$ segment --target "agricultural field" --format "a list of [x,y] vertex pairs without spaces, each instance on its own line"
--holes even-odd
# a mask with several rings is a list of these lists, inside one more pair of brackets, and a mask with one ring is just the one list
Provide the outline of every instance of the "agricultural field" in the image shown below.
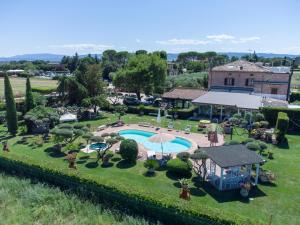
[[[26,83],[26,78],[22,78],[16,77],[17,78],[11,77],[10,78],[11,86],[12,86],[15,97],[20,97],[24,96]],[[32,88],[46,88],[44,89],[52,88],[56,88],[57,86],[57,80],[44,79],[38,78],[30,78],[30,80]],[[4,79],[2,76],[0,79],[0,98],[4,97]]]
[[0,173],[0,225],[15,224],[29,225],[33,224],[54,225],[83,225],[95,224],[118,225],[148,225],[153,224],[142,218],[138,218],[121,213],[115,210],[110,210],[99,204],[94,204],[89,201],[83,201],[73,194],[63,192],[57,188],[50,187],[41,183],[34,184],[29,180],[22,179],[5,175]]

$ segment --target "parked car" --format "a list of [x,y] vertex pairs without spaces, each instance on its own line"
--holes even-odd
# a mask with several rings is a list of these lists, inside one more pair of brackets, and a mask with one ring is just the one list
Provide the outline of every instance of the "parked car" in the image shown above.
[[123,104],[128,105],[139,105],[141,103],[140,100],[136,99],[138,98],[130,97],[125,97],[123,101]]
[[154,97],[147,97],[143,99],[141,103],[145,105],[152,105],[155,99]]

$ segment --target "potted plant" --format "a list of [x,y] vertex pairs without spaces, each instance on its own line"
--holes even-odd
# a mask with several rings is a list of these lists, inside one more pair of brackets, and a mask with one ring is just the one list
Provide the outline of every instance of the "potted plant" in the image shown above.
[[245,198],[248,197],[249,193],[250,189],[251,191],[251,186],[250,182],[244,182],[246,183],[241,183],[240,185],[241,189],[240,192],[241,196]]
[[181,185],[181,190],[180,195],[179,197],[186,200],[190,200],[190,192],[188,182],[188,180],[184,178],[182,179],[180,179],[179,182]]
[[76,164],[75,166],[77,156],[77,152],[73,151],[70,151],[67,155],[66,157],[69,163],[69,168],[76,169]]
[[274,152],[271,150],[269,150],[268,153],[268,159],[274,159]]
[[139,115],[142,116],[144,115],[145,107],[145,106],[141,104],[141,105],[138,106]]

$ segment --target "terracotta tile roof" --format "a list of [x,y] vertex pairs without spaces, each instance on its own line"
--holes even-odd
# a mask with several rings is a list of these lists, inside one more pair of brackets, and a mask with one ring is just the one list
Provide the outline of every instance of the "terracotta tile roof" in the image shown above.
[[176,88],[172,90],[163,94],[162,98],[171,99],[189,100],[190,101],[195,99],[205,94],[206,92],[206,91],[198,89],[178,88]]
[[271,69],[268,68],[254,63],[242,60],[239,60],[223,65],[212,68],[212,71],[220,71],[237,72],[235,71],[244,72],[272,72]]

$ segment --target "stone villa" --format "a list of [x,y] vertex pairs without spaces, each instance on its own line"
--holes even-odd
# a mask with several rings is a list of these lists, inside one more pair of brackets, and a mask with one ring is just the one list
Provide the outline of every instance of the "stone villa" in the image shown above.
[[238,60],[234,62],[212,68],[209,74],[209,91],[221,91],[245,93],[249,93],[269,98],[273,98],[277,99],[286,100],[289,92],[290,67],[266,67],[261,64],[257,63],[253,63],[241,60]]

